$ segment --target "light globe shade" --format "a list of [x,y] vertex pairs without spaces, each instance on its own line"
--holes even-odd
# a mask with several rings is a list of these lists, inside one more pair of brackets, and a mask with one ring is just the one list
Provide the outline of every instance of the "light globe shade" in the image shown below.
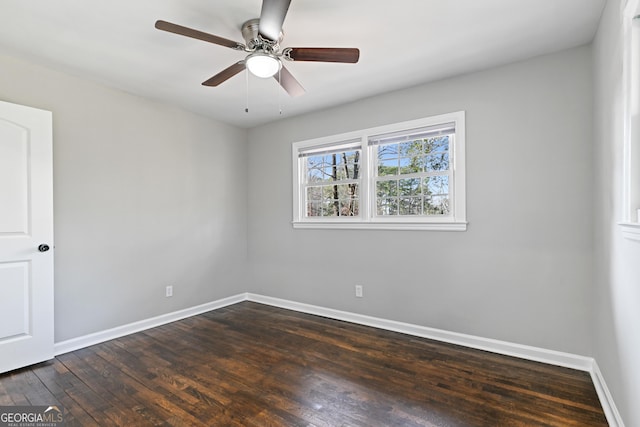
[[246,66],[253,75],[262,78],[268,78],[273,76],[280,70],[281,64],[280,60],[276,57],[272,55],[264,53],[253,53],[246,58]]

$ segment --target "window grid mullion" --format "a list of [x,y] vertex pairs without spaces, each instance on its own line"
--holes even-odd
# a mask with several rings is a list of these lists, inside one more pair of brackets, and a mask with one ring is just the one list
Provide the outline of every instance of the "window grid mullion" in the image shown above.
[[305,188],[309,187],[328,186],[348,184],[352,184],[354,183],[359,184],[361,180],[357,179],[344,179],[346,180],[329,181],[307,182],[302,184]]
[[444,171],[421,172],[409,174],[388,175],[380,176],[376,176],[374,180],[378,181],[394,180],[403,179],[420,178],[424,177],[439,176],[450,176],[450,170],[442,170]]

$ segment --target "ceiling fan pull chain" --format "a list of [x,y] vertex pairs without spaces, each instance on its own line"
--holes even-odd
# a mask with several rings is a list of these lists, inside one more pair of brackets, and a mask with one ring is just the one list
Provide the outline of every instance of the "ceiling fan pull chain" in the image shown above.
[[245,73],[246,79],[245,78],[246,84],[246,100],[245,113],[248,113],[249,111],[249,70],[247,69]]
[[[277,90],[279,113],[279,115],[282,115],[282,99],[280,86],[275,89]],[[281,66],[278,70],[278,82],[281,82],[282,80],[281,71],[282,67]]]

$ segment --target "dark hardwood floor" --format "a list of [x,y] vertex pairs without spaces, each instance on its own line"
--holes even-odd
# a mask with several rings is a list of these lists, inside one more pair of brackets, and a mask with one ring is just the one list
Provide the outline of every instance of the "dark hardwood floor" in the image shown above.
[[415,426],[602,426],[607,424],[588,373],[537,363],[248,302],[232,306],[59,356],[52,361],[0,375],[0,405],[63,405],[67,426],[92,426]]

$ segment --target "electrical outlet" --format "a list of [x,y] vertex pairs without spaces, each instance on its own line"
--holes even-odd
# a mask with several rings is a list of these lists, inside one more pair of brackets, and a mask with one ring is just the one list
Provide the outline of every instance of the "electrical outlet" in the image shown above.
[[166,286],[166,290],[165,295],[167,297],[172,297],[173,295],[173,286]]
[[355,296],[361,298],[363,297],[363,286],[361,285],[355,285]]

